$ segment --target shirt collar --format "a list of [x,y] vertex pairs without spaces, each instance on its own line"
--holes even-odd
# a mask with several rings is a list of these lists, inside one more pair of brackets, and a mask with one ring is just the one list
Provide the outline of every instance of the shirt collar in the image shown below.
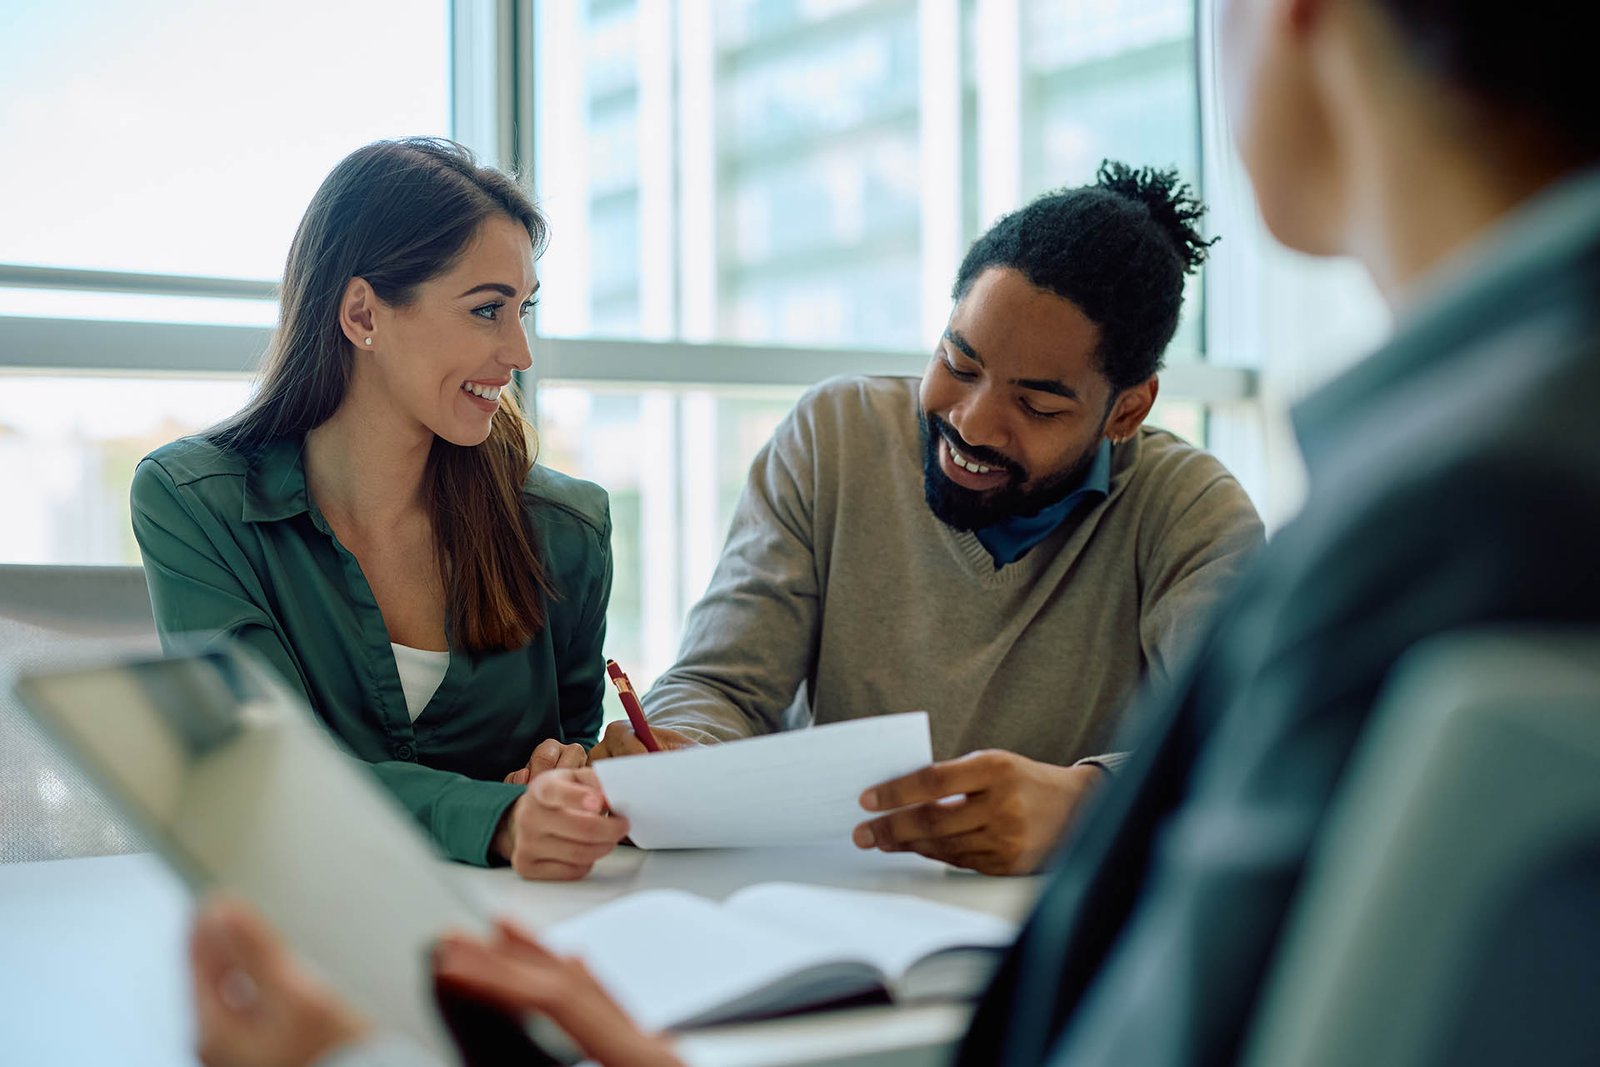
[[975,535],[994,558],[997,568],[1014,562],[1052,533],[1083,500],[1093,496],[1105,497],[1110,490],[1111,448],[1108,440],[1102,439],[1091,465],[1078,487],[1061,500],[1032,515],[1012,516],[975,531]]
[[1600,169],[1597,165],[1561,181],[1537,195],[1420,282],[1417,298],[1403,315],[1392,341],[1293,407],[1292,419],[1309,475],[1316,477],[1336,451],[1345,422],[1399,382],[1467,352],[1479,341],[1565,288],[1573,277],[1590,277],[1594,267],[1577,265],[1600,245]]
[[272,441],[254,455],[248,469],[242,513],[245,522],[280,521],[311,510],[302,457],[304,441],[303,437],[283,437]]

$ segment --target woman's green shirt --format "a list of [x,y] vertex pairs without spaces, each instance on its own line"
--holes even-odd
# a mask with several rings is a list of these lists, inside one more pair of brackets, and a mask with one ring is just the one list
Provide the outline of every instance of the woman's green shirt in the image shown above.
[[605,677],[602,648],[612,573],[609,502],[600,487],[536,466],[525,484],[524,499],[554,596],[546,603],[548,625],[525,646],[508,652],[474,654],[452,649],[444,681],[414,723],[410,720],[384,620],[356,558],[340,544],[307,492],[299,439],[280,439],[250,458],[200,438],[185,438],[154,451],[136,469],[131,493],[133,528],[142,554],[158,629],[164,641],[181,634],[226,635],[253,648],[275,667],[351,753],[370,763],[381,781],[454,859],[485,865],[494,831],[505,810],[524,789],[501,782],[547,737],[592,746],[599,730]]

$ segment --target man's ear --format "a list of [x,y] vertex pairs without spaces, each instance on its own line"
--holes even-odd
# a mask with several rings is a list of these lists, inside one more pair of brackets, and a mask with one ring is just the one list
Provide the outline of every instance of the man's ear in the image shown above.
[[1103,432],[1114,444],[1132,437],[1150,413],[1159,391],[1159,378],[1153,375],[1145,381],[1123,391],[1114,402]]
[[366,280],[358,276],[350,279],[346,286],[339,305],[339,322],[343,333],[353,346],[361,350],[371,350],[378,344],[376,314],[378,299],[375,292]]

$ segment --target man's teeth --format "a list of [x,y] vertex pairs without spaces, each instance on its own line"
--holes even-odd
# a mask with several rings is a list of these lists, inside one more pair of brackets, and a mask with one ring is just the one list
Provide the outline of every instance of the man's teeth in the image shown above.
[[953,446],[949,446],[947,441],[947,446],[956,465],[973,473],[980,474],[986,474],[991,472],[992,468],[969,460],[958,452]]
[[485,386],[470,382],[465,382],[462,387],[466,391],[481,398],[492,401],[497,401],[500,395],[502,387],[498,386]]

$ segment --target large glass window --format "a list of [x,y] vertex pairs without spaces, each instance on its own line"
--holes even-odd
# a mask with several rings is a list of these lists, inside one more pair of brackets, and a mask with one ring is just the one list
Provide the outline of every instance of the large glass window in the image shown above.
[[[642,685],[672,661],[684,615],[706,586],[750,460],[807,382],[866,368],[916,374],[949,309],[949,285],[964,247],[995,218],[1045,189],[1087,181],[1103,157],[1177,167],[1193,183],[1199,176],[1192,0],[534,0],[517,7],[478,0],[302,0],[253,7],[159,0],[135,9],[105,0],[12,0],[0,15],[0,135],[15,162],[0,173],[0,203],[13,205],[0,229],[0,477],[24,488],[0,538],[0,560],[134,562],[126,512],[127,478],[138,455],[232,412],[248,395],[245,376],[194,378],[194,370],[245,369],[276,315],[271,291],[301,212],[326,171],[350,149],[378,137],[455,131],[493,162],[522,164],[551,223],[531,384],[545,463],[604,485],[612,495],[617,573],[608,645]],[[1194,441],[1206,438],[1209,393],[1171,386],[1153,418]],[[1198,283],[1170,362],[1201,372]],[[531,13],[530,52],[509,63],[500,44]],[[50,277],[67,270],[175,277],[169,291],[117,275]],[[27,347],[44,337],[48,359]]]
[[199,0],[133,4],[112,0],[7,0],[0,12],[0,143],[5,145],[6,166],[0,168],[0,263],[151,273],[277,279],[296,225],[311,194],[334,163],[361,143],[382,137],[450,133],[448,0],[278,0],[269,4],[222,4]]
[[128,564],[140,561],[129,519],[128,493],[133,470],[142,457],[158,446],[208,426],[242,406],[250,385],[243,377],[194,380],[153,377],[57,376],[0,373],[0,485],[6,488],[6,519],[0,523],[0,562]]
[[684,613],[706,589],[746,475],[749,462],[799,395],[793,388],[651,389],[568,383],[541,388],[539,402],[541,460],[558,469],[580,473],[606,487],[611,501],[615,577],[606,644],[609,654],[624,664],[635,684],[646,686],[675,659]]
[[[1051,188],[1091,181],[1102,159],[1111,158],[1133,165],[1174,166],[1194,190],[1201,190],[1193,0],[1033,0],[1024,7],[1021,172],[1021,192],[1025,198]],[[1191,277],[1179,330],[1168,353],[1169,361],[1196,360],[1200,355],[1201,288],[1199,275]]]
[[[1191,0],[561,0],[535,0],[535,185],[553,224],[537,330],[546,337],[733,343],[751,346],[749,360],[792,360],[791,346],[918,353],[929,348],[949,310],[949,287],[964,247],[1000,215],[1046,189],[1088,181],[1103,157],[1172,166],[1197,185],[1198,128]],[[793,392],[758,404],[754,431],[728,443],[714,464],[682,434],[751,420],[704,393],[663,391],[620,393],[546,379],[539,393],[546,440],[590,442],[560,460],[612,489],[618,544],[618,597],[611,616],[615,643],[637,642],[638,672],[648,677],[671,660],[682,616],[698,594],[726,524],[680,510],[684,500],[731,499],[743,481],[744,466]],[[1165,398],[1155,419],[1194,441],[1205,438],[1205,406],[1191,399]],[[1172,355],[1174,362],[1199,357],[1198,312],[1190,311]],[[908,357],[901,369],[916,374],[922,360]]]
[[[157,446],[206,426],[237,409],[248,395],[248,378],[129,373],[174,368],[175,352],[189,350],[194,364],[246,364],[277,315],[268,284],[278,278],[300,214],[331,166],[358,145],[381,137],[451,133],[450,0],[287,0],[258,6],[173,0],[138,5],[105,0],[8,0],[0,10],[0,142],[7,146],[0,187],[0,273],[0,317],[26,317],[30,330],[0,333],[0,479],[9,500],[0,533],[0,561],[130,563],[139,560],[128,523],[127,486],[137,459]],[[174,276],[169,294],[126,280],[122,274]],[[217,326],[253,327],[242,340],[214,338]],[[208,324],[154,335],[148,324]],[[261,284],[217,287],[214,278],[257,279]],[[119,368],[107,374],[73,373],[78,357],[84,367]],[[112,272],[63,278],[60,271]]]
[[[1199,171],[1192,0],[947,0],[734,0],[713,4],[705,0],[536,0],[536,184],[556,226],[539,332],[552,336],[637,337],[911,351],[925,348],[948,309],[948,289],[961,252],[995,217],[1047,189],[1089,180],[1103,157],[1177,167],[1196,186]],[[1189,327],[1178,345],[1188,359],[1198,354],[1199,330]]]

